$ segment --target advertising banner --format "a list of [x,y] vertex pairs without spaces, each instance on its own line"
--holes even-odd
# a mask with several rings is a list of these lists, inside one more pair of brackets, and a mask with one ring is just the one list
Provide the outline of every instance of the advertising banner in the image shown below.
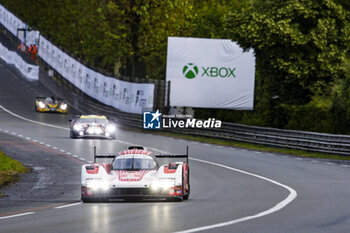
[[15,64],[15,57],[16,53],[11,51],[7,50],[7,52],[4,57],[4,60],[7,62],[5,63],[11,64]]
[[177,37],[168,37],[168,43],[166,80],[170,82],[170,106],[182,106],[208,108],[218,108],[244,110],[249,110],[253,109],[255,74],[255,57],[253,51],[245,52],[235,43],[229,40],[217,39],[183,38]]
[[109,105],[126,112],[138,113],[142,113],[144,108],[151,109],[153,108],[154,89],[154,83],[134,83],[118,80],[114,78],[105,76],[83,65],[71,57],[55,46],[43,36],[40,36],[39,56],[65,78],[78,88],[91,97],[96,99],[105,104]]

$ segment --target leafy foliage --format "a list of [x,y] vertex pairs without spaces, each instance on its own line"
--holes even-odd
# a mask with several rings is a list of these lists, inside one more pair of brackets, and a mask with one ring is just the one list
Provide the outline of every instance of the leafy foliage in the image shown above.
[[[249,7],[239,12],[235,11],[229,14],[225,23],[225,29],[229,37],[238,41],[244,49],[254,48],[256,55],[257,65],[256,86],[256,109],[258,113],[246,114],[246,118],[257,117],[261,125],[300,128],[300,124],[291,122],[306,122],[311,123],[316,121],[318,125],[322,126],[324,122],[329,122],[330,106],[317,106],[315,100],[320,91],[330,93],[330,89],[337,80],[341,80],[345,78],[344,64],[349,54],[350,24],[350,12],[337,2],[332,0],[288,0],[284,1],[264,0],[254,0]],[[333,131],[328,127],[316,127],[319,131]],[[313,121],[309,118],[316,112],[326,113],[316,115]],[[313,126],[304,128],[311,130]]]

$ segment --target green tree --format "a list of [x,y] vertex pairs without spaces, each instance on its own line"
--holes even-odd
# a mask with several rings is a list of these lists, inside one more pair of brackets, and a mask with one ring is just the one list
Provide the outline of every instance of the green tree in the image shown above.
[[[109,1],[108,6],[110,12],[110,16],[114,19],[109,21],[111,25],[122,25],[126,30],[128,43],[130,49],[126,55],[129,63],[129,73],[131,77],[138,76],[159,79],[164,79],[166,56],[167,40],[168,36],[190,36],[195,27],[193,20],[196,15],[193,9],[192,1],[184,0],[166,0],[162,1],[142,0],[121,0],[117,1]],[[115,29],[110,32],[114,33]]]
[[[283,1],[267,0],[255,0],[243,11],[230,13],[227,17],[225,24],[225,29],[228,36],[239,43],[245,49],[254,48],[257,62],[257,67],[256,83],[257,87],[256,98],[256,109],[261,113],[269,111],[266,117],[271,119],[261,119],[266,124],[270,124],[276,117],[276,113],[280,113],[281,108],[288,112],[288,106],[308,104],[319,87],[327,88],[334,80],[344,78],[344,70],[342,66],[349,53],[350,25],[350,14],[341,4],[334,0],[287,0]],[[285,124],[287,116],[283,113],[281,119],[269,126],[280,126]],[[277,103],[271,100],[272,96],[277,96]],[[264,114],[258,114],[261,118]]]
[[35,0],[19,0],[15,2],[11,0],[3,0],[2,3],[23,20],[39,30],[55,44],[84,61],[88,65],[118,74],[120,69],[122,74],[133,77],[164,79],[165,72],[167,40],[168,36],[190,36],[195,29],[194,20],[196,14],[191,0],[166,0],[162,1],[144,0],[64,0],[57,1]]
[[191,36],[205,38],[217,38],[219,39],[226,38],[225,31],[223,30],[223,26],[225,22],[225,16],[231,12],[237,12],[242,10],[248,6],[249,1],[231,0],[196,0],[194,3],[194,7],[197,14],[195,18],[195,23],[196,27]]

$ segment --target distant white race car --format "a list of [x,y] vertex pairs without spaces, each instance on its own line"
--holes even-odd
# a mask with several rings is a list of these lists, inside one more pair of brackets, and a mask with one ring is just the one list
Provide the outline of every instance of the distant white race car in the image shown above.
[[[188,200],[190,192],[188,157],[188,147],[186,154],[182,155],[174,154],[158,154],[154,155],[142,146],[132,146],[127,149],[116,154],[96,154],[96,148],[94,148],[94,163],[90,164],[86,164],[82,166],[81,179],[81,198],[83,202],[106,201],[113,199],[123,199],[127,200],[136,198],[147,199]],[[165,164],[160,166],[158,160],[160,158],[183,158],[184,161]],[[96,158],[109,158],[113,159],[111,163],[96,163]]]
[[73,138],[101,138],[114,139],[115,137],[116,125],[109,121],[107,117],[102,115],[80,115],[82,116],[78,116],[74,119],[70,119],[70,137]]

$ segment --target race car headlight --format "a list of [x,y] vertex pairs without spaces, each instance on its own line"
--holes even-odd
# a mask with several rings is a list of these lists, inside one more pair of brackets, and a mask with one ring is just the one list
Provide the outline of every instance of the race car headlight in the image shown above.
[[67,108],[67,104],[63,103],[60,105],[60,107],[62,110],[66,110]]
[[98,134],[102,134],[103,133],[102,129],[98,127],[98,128],[95,129],[95,133]]
[[38,104],[40,108],[45,108],[45,104],[42,102],[40,100]]
[[110,124],[106,127],[106,131],[111,132],[109,133],[113,133],[116,129],[116,126],[112,124]]
[[76,131],[81,131],[83,128],[81,124],[74,124],[73,129]]
[[155,182],[151,184],[151,189],[154,191],[159,190],[161,186],[159,182]]
[[174,182],[172,181],[156,181],[151,184],[151,188],[153,191],[160,190],[158,189],[166,190],[172,187],[174,187]]
[[105,191],[109,189],[109,184],[105,181],[89,181],[91,182],[87,182],[87,187],[92,189],[95,190],[101,190]]

